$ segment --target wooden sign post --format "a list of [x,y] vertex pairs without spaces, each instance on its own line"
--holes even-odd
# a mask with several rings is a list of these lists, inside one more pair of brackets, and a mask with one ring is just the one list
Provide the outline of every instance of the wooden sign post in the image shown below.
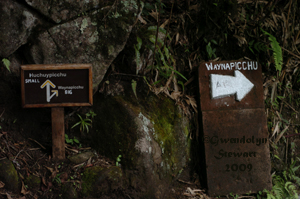
[[21,65],[21,81],[22,103],[23,108],[28,108],[51,107],[52,127],[52,153],[53,159],[61,160],[65,159],[65,146],[64,123],[64,107],[77,106],[91,106],[93,102],[92,89],[92,70],[90,64],[64,64],[60,65]]
[[253,193],[265,189],[270,189],[272,185],[271,180],[271,166],[268,139],[267,122],[264,107],[262,73],[261,67],[257,62],[251,61],[233,61],[227,62],[209,62],[201,64],[199,71],[200,101],[203,131],[203,138],[205,151],[207,178],[208,190],[209,194],[214,196],[225,195],[232,193],[237,194]]

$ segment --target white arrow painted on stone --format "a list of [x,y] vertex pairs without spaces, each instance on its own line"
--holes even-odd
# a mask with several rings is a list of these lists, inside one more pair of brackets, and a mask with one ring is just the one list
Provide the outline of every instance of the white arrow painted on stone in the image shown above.
[[211,87],[211,93],[212,99],[220,98],[223,97],[236,94],[236,99],[237,101],[241,101],[251,90],[253,88],[254,84],[247,79],[240,71],[236,70],[234,72],[234,76],[220,75],[216,74],[212,74],[210,75]]

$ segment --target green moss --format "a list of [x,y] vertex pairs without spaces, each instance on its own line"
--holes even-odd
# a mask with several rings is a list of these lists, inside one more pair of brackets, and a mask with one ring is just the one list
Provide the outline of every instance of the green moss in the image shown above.
[[83,35],[84,28],[85,29],[86,29],[88,25],[87,19],[85,17],[82,21],[82,22],[80,30]]
[[91,131],[92,138],[91,142],[93,147],[98,150],[102,154],[104,154],[108,157],[115,160],[121,153],[122,155],[121,164],[126,168],[131,168],[136,160],[136,156],[138,152],[135,149],[135,143],[137,139],[135,132],[135,124],[132,117],[128,113],[122,104],[127,104],[128,106],[132,106],[128,102],[124,100],[123,96],[109,97],[103,97],[103,95],[100,99],[94,100],[94,111],[97,115],[95,124],[93,124],[93,129],[97,129],[95,131]]
[[88,168],[84,171],[82,181],[82,193],[83,195],[87,195],[93,192],[93,186],[97,179],[98,175],[103,169],[102,167],[96,166],[97,167]]
[[127,1],[121,0],[121,4],[123,4],[126,9],[124,9],[125,13],[128,13],[129,12],[128,7],[132,7],[137,10],[138,8],[137,2],[134,0],[125,0]]
[[0,162],[0,170],[3,172],[0,172],[0,177],[1,181],[2,181],[6,184],[6,188],[13,191],[19,191],[19,179],[18,174],[14,166],[10,160],[6,159],[5,159],[1,161]]
[[88,40],[90,43],[96,43],[94,42],[98,41],[99,37],[98,36],[98,31],[96,30]]
[[[165,174],[166,173],[173,172],[173,174],[177,174],[187,159],[188,159],[189,151],[182,150],[182,143],[185,143],[188,147],[189,141],[188,137],[189,133],[189,129],[188,122],[184,122],[184,118],[182,113],[172,100],[166,98],[160,99],[156,96],[151,94],[143,97],[139,95],[139,100],[128,95],[124,96],[105,97],[100,99],[94,100],[95,104],[94,105],[97,115],[97,122],[93,128],[98,129],[98,131],[95,135],[97,138],[93,140],[93,146],[97,148],[99,152],[115,160],[121,153],[122,159],[121,164],[123,168],[131,169],[134,164],[135,166],[139,152],[135,149],[135,144],[137,141],[136,133],[137,129],[134,116],[142,120],[145,125],[143,128],[148,128],[149,119],[153,125],[154,129],[145,129],[150,135],[159,145],[162,151],[162,157],[161,168]],[[128,114],[128,111],[132,111],[134,114]]]
[[[122,171],[119,167],[113,166],[108,168],[104,168],[99,166],[95,166],[95,167],[88,168],[84,171],[82,181],[82,194],[86,196],[95,195],[95,196],[100,193],[100,194],[111,191],[120,187],[122,187],[122,175],[123,177]],[[104,180],[105,181],[109,183],[108,189],[107,186],[101,186],[104,184]]]
[[35,176],[33,175],[29,175],[26,179],[25,177],[24,183],[31,189],[39,189],[41,182],[41,181],[40,177]]
[[62,194],[61,198],[72,199],[76,199],[78,198],[78,194],[76,190],[76,185],[75,187],[74,182],[65,182],[67,183],[63,183],[61,189]]
[[163,161],[161,164],[164,170],[168,170],[174,172],[172,173],[177,174],[181,168],[179,167],[182,160],[176,158],[184,156],[183,152],[181,151],[182,147],[182,142],[180,141],[184,135],[180,134],[184,131],[186,138],[189,133],[188,126],[181,127],[185,124],[182,121],[183,117],[181,113],[173,101],[167,98],[163,98],[162,100],[155,96],[150,96],[144,103],[144,107],[145,111],[149,114],[151,122],[154,124],[154,131],[153,136],[155,140],[160,146],[162,150]]
[[113,54],[115,51],[115,50],[114,46],[110,45],[108,47],[108,54],[109,56]]

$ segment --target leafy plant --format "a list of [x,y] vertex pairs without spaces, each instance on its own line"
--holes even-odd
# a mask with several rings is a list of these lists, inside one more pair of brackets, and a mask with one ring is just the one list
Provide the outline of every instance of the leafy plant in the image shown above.
[[273,186],[271,191],[269,191],[265,189],[263,192],[267,195],[267,199],[284,199],[282,198],[289,199],[297,199],[298,197],[296,187],[292,182],[288,181],[284,181],[284,179],[277,175],[274,175],[273,178]]
[[80,132],[84,132],[86,130],[88,134],[89,130],[89,126],[91,126],[91,124],[92,120],[88,118],[84,118],[84,119],[78,114],[77,114],[80,120],[80,121],[73,125],[71,128],[73,128],[79,125],[80,127]]
[[179,72],[175,68],[176,64],[172,54],[171,55],[171,50],[169,46],[165,45],[167,39],[171,39],[169,35],[165,29],[160,27],[154,26],[149,26],[143,34],[143,40],[139,37],[137,37],[137,44],[133,47],[135,48],[136,66],[136,71],[137,75],[141,68],[141,64],[140,51],[143,44],[145,49],[150,51],[149,55],[153,54],[153,59],[152,63],[147,67],[151,71],[156,71],[156,76],[153,85],[158,85],[156,84],[165,83],[161,80],[165,79],[169,79],[173,74],[177,74],[182,78],[187,81],[187,79]]
[[248,43],[249,47],[248,45],[250,51],[254,54],[256,55],[256,52],[255,54],[254,50],[258,53],[266,51],[268,49],[266,45],[264,44],[266,43],[259,42],[255,42],[254,44],[254,40],[253,40]]
[[58,183],[58,184],[62,184],[61,183],[60,175],[62,174],[58,174],[53,178],[52,182],[54,182],[54,181]]
[[116,166],[119,166],[120,164],[122,155],[119,155],[116,159]]
[[[296,175],[296,171],[300,168],[300,165],[296,166],[296,163],[300,161],[300,158],[296,157],[298,158],[294,160],[293,159],[290,165],[282,172],[281,171],[281,175],[277,174],[272,176],[273,185],[272,190],[268,191],[269,190],[264,190],[257,195],[259,199],[261,198],[260,196],[266,195],[268,199],[284,199],[282,198],[289,199],[298,199],[297,189],[296,188],[296,184],[300,185],[300,178]],[[273,156],[283,163],[281,159],[276,155]],[[293,147],[297,147],[295,146],[291,146],[293,150]]]
[[271,48],[273,52],[273,56],[275,64],[276,70],[278,70],[280,73],[282,69],[282,65],[283,59],[282,50],[279,44],[274,36],[267,32],[262,29],[261,29],[264,34],[268,36],[268,38],[271,43]]
[[10,61],[7,59],[3,58],[2,61],[5,66],[9,72],[11,72],[10,69]]
[[141,64],[142,64],[140,56],[140,51],[142,44],[142,39],[139,37],[137,37],[137,42],[138,42],[135,46],[134,44],[135,51],[136,67],[136,76],[141,68]]
[[136,90],[137,82],[134,80],[132,80],[131,87],[132,85],[132,89],[137,100],[137,95]]
[[146,2],[144,6],[143,13],[145,15],[149,15],[149,13],[150,11],[158,9],[160,6],[160,13],[163,14],[165,12],[163,8],[166,7],[165,4],[162,3],[161,0],[156,0],[156,2],[154,3],[150,3]]
[[205,37],[204,40],[207,44],[206,46],[206,50],[208,57],[209,60],[213,59],[211,58],[215,58],[217,57],[215,53],[216,51],[215,47],[214,49],[213,47],[212,49],[211,42],[217,45],[217,42],[214,40],[210,40],[212,41],[208,42]]
[[91,109],[89,112],[85,114],[87,118],[90,117],[92,118],[90,119],[94,119],[94,117],[98,114],[94,113]]
[[233,193],[230,193],[230,197],[231,195],[234,199],[238,199],[239,197],[240,196],[236,194],[235,196]]
[[69,138],[69,137],[66,133],[65,135],[65,139],[66,143],[73,145],[75,143],[79,144],[80,143],[78,139],[75,137],[73,139]]
[[89,127],[93,126],[92,125],[92,120],[96,115],[91,109],[89,112],[84,115],[87,116],[83,119],[79,114],[77,114],[80,120],[80,121],[73,125],[71,128],[73,128],[79,125],[80,125],[80,132],[88,131],[87,132],[88,134],[89,130]]

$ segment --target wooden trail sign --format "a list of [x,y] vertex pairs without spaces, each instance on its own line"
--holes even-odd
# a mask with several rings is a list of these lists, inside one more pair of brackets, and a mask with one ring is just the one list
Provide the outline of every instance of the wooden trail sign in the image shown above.
[[28,108],[51,107],[52,127],[52,154],[54,159],[61,160],[65,159],[65,145],[64,122],[64,107],[71,106],[91,106],[93,102],[92,85],[92,70],[90,64],[63,64],[59,65],[21,65],[21,84],[22,104],[23,108]]
[[208,191],[210,195],[226,195],[231,193],[240,194],[260,191],[271,188],[271,168],[268,139],[267,124],[264,107],[261,66],[257,62],[249,61],[232,61],[228,62],[207,62],[200,65],[199,70],[200,105],[202,116],[203,134],[206,162]]
[[24,108],[41,107],[55,107],[78,106],[90,106],[92,103],[92,74],[91,65],[87,64],[65,64],[63,65],[25,65],[21,66],[21,78],[22,100],[22,104]]

